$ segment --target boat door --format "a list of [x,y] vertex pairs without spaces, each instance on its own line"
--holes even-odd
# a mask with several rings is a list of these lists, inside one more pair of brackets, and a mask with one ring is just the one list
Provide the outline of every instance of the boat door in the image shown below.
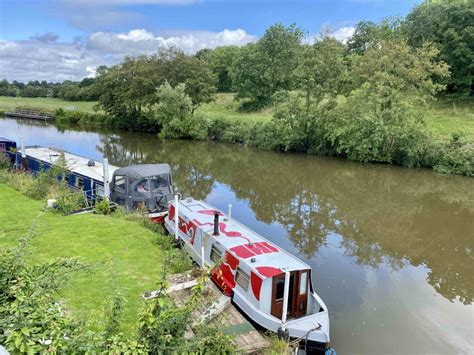
[[[287,315],[287,319],[296,318],[306,315],[307,311],[308,289],[308,284],[309,274],[308,270],[303,270],[301,271],[295,271],[290,273],[288,298]],[[285,283],[285,274],[281,274],[273,277],[272,297],[271,314],[280,319],[282,318]]]

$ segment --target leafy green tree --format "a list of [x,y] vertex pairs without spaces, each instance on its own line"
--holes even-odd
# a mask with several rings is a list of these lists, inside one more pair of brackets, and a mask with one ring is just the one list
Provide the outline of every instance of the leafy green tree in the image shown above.
[[323,101],[327,102],[343,92],[347,80],[348,68],[346,57],[346,47],[340,42],[328,36],[324,36],[312,45],[307,45],[302,49],[294,75],[298,90],[292,93],[280,93],[274,97],[278,104],[274,116],[274,122],[286,131],[285,145],[286,149],[316,152],[325,152],[325,145],[321,138],[320,119],[328,104],[322,105]]
[[353,35],[347,40],[347,47],[350,53],[363,54],[367,49],[379,46],[382,41],[387,41],[397,39],[401,39],[403,35],[400,30],[401,20],[397,18],[393,19],[389,18],[378,24],[371,21],[361,21],[357,24]]
[[434,44],[440,50],[439,60],[446,62],[451,68],[452,75],[450,79],[447,79],[443,82],[449,84],[447,88],[451,91],[469,91],[474,95],[474,0],[452,0],[450,1],[425,1],[421,4],[415,7],[406,18],[403,28],[408,40],[409,44],[417,48],[421,48],[426,41]]
[[248,45],[242,48],[234,64],[231,75],[234,87],[237,92],[239,98],[248,98],[254,102],[263,104],[267,103],[273,94],[280,90],[292,90],[295,86],[293,75],[294,70],[297,65],[298,55],[301,48],[301,42],[304,37],[304,32],[295,25],[287,27],[280,23],[278,23],[267,29],[264,35],[257,43]]
[[233,85],[231,75],[231,69],[234,64],[235,60],[239,54],[240,48],[236,46],[222,46],[224,47],[219,47],[211,51],[207,54],[208,61],[213,72],[217,77],[217,92],[228,92],[232,91]]
[[326,137],[331,141],[338,153],[346,155],[351,159],[364,162],[373,161],[396,163],[410,166],[423,164],[421,158],[426,148],[427,138],[420,109],[443,87],[430,79],[434,75],[443,77],[448,75],[448,65],[434,61],[438,51],[433,47],[426,45],[419,49],[413,49],[402,41],[381,42],[380,47],[372,47],[356,58],[352,75],[357,86],[347,98],[340,98],[336,109],[331,112],[325,120]]
[[216,89],[216,79],[210,68],[209,63],[206,61],[193,56],[189,56],[179,51],[172,60],[169,61],[165,64],[166,70],[164,77],[173,87],[179,84],[185,84],[186,94],[192,99],[192,112],[203,103],[207,103],[213,100]]
[[197,138],[196,136],[200,134],[204,136],[206,132],[200,130],[200,118],[193,117],[193,105],[192,100],[186,92],[186,86],[182,83],[173,88],[167,81],[157,89],[157,95],[158,104],[155,105],[153,110],[154,114],[154,119],[161,129],[160,136],[167,138]]

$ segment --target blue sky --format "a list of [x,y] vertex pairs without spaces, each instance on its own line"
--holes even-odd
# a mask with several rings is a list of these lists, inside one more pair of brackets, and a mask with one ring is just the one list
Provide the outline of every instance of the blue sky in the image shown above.
[[[160,45],[172,43],[191,53],[202,48],[228,44],[242,45],[258,39],[270,25],[280,21],[286,24],[295,23],[307,31],[311,38],[327,26],[334,31],[336,37],[344,41],[359,20],[379,21],[390,16],[404,16],[421,0],[296,0],[292,1],[274,0],[237,1],[209,0],[0,0],[0,77],[25,81],[39,75],[44,78],[49,75],[52,80],[78,79],[93,74],[93,67],[99,64],[113,64],[125,56],[154,52]],[[27,60],[22,68],[16,59]],[[54,61],[59,66],[54,73]],[[25,59],[31,51],[36,54]]]

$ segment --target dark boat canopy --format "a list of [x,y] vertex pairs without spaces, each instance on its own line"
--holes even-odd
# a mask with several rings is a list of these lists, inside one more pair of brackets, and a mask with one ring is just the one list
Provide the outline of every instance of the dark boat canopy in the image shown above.
[[171,167],[167,164],[143,164],[141,165],[134,165],[117,169],[114,173],[114,175],[125,175],[134,178],[147,177],[165,174],[171,174]]
[[171,167],[167,164],[145,164],[141,165],[136,165],[120,168],[114,171],[111,183],[111,200],[132,210],[145,208],[152,212],[160,212],[166,210],[168,206],[168,197],[173,194],[173,190],[171,172]]

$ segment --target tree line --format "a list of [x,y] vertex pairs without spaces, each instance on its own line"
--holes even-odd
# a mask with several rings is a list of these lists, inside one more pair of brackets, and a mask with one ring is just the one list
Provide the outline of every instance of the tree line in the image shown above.
[[19,82],[15,80],[10,83],[9,81],[5,79],[0,81],[0,96],[37,98],[42,97],[58,98],[70,101],[95,101],[99,99],[100,93],[97,86],[95,78],[85,78],[78,82],[67,80],[61,83],[33,80],[26,83]]

